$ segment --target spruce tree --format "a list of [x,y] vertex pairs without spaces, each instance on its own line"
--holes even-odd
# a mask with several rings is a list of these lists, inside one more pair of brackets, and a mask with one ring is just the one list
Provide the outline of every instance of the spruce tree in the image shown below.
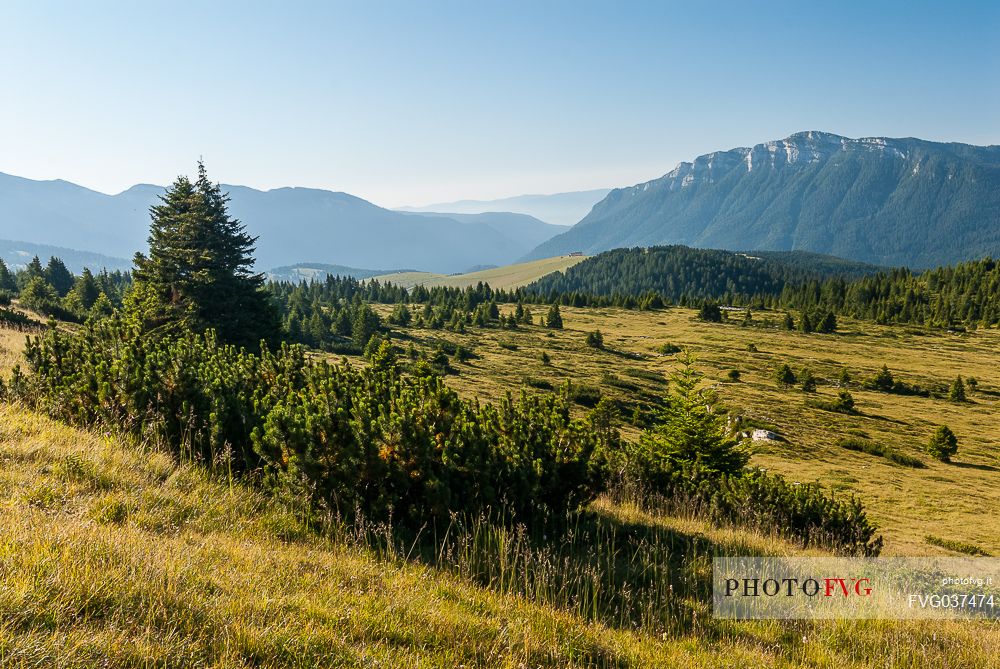
[[831,311],[828,311],[820,322],[817,330],[822,333],[827,333],[827,334],[835,332],[837,328],[837,323],[835,314]]
[[377,333],[381,324],[378,315],[366,304],[362,304],[355,311],[354,317],[352,320],[352,337],[356,345],[362,349],[367,346],[372,337]]
[[0,258],[0,291],[16,292],[17,288],[17,284],[13,274],[10,271],[7,265]]
[[966,401],[966,394],[965,385],[960,374],[954,381],[951,386],[949,394],[949,401],[957,403],[961,403]]
[[942,425],[936,431],[928,444],[927,449],[930,455],[943,462],[949,462],[951,457],[958,451],[958,444],[956,435],[946,426]]
[[77,277],[72,288],[67,296],[67,303],[71,309],[81,314],[87,312],[102,294],[93,275],[89,269],[85,268],[80,277]]
[[797,382],[797,378],[789,365],[785,363],[775,372],[775,381],[781,386],[786,388],[796,383]]
[[58,296],[54,288],[41,276],[35,276],[23,287],[20,293],[21,304],[25,307],[49,316],[58,307],[59,301]]
[[563,322],[558,304],[552,304],[547,315],[545,324],[547,328],[559,329],[563,329]]
[[688,471],[694,476],[733,474],[740,472],[749,460],[749,454],[742,448],[738,439],[729,436],[725,423],[725,417],[714,407],[714,395],[698,386],[702,375],[693,368],[693,361],[689,356],[682,361],[682,367],[670,377],[674,390],[662,415],[662,422],[654,429],[643,433],[641,440],[641,453],[654,480],[672,472]]
[[263,289],[264,276],[253,271],[256,238],[250,236],[241,222],[231,217],[227,211],[228,196],[209,180],[203,164],[199,163],[197,180],[193,183],[186,177],[180,176],[161,198],[161,203],[151,208],[149,255],[136,254],[132,306],[148,326],[167,329],[180,327],[200,331],[214,329],[222,341],[248,347],[256,346],[261,340],[273,342],[279,331],[277,313]]
[[38,256],[36,255],[23,270],[17,271],[16,281],[18,290],[23,291],[26,286],[30,283],[32,279],[39,278],[45,281],[45,273]]
[[895,386],[895,381],[892,374],[885,364],[876,374],[867,385],[884,392],[890,392]]
[[73,287],[74,283],[74,278],[61,259],[51,256],[44,272],[46,281],[54,288],[60,297],[65,297]]

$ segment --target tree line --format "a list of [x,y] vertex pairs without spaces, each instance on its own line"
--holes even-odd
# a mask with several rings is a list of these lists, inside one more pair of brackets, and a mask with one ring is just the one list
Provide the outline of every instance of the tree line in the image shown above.
[[658,303],[700,307],[707,302],[774,310],[794,309],[809,314],[812,322],[830,313],[884,324],[914,324],[935,327],[986,327],[1000,324],[1000,266],[995,259],[987,258],[915,273],[905,268],[882,270],[871,266],[839,268],[838,263],[807,264],[786,255],[763,253],[757,256],[719,251],[670,246],[644,249],[617,249],[592,257],[564,271],[540,278],[522,292],[581,307],[593,304],[646,308]]

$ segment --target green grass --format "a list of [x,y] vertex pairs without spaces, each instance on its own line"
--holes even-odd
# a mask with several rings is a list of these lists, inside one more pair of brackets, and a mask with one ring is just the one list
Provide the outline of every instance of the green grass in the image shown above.
[[402,272],[374,277],[383,282],[389,282],[408,288],[419,285],[429,288],[441,286],[464,288],[475,285],[480,282],[487,283],[495,289],[511,289],[525,286],[550,273],[566,270],[586,258],[582,256],[557,256],[555,257],[462,274],[446,275],[423,272]]

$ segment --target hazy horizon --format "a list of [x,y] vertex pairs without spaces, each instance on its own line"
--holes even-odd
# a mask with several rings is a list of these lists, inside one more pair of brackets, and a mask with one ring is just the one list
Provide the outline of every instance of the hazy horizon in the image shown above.
[[627,186],[654,178],[698,155],[814,129],[849,136],[894,136],[983,145],[1000,143],[1000,87],[981,84],[999,79],[1000,61],[994,38],[1000,27],[1000,6],[987,2],[806,5],[795,3],[696,5],[678,3],[473,5],[385,3],[377,5],[301,3],[289,7],[223,2],[209,4],[111,3],[100,13],[72,3],[11,3],[0,8],[0,54],[7,66],[0,75],[9,102],[0,109],[0,172],[41,180],[62,179],[111,195],[138,183],[167,184],[203,156],[214,180],[265,190],[295,185],[350,193],[387,208]]

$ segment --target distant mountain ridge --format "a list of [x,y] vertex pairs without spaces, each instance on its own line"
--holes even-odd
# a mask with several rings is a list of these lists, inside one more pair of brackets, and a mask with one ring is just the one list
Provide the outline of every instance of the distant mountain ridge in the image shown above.
[[131,259],[111,257],[96,253],[75,250],[62,247],[12,240],[0,239],[0,257],[11,270],[21,269],[29,264],[34,256],[38,256],[44,265],[51,256],[60,258],[71,272],[80,273],[85,267],[90,269],[96,273],[102,269],[107,269],[110,273],[116,270],[130,271],[132,267]]
[[590,254],[621,247],[683,244],[702,248],[804,250],[881,265],[905,265],[922,268],[1000,253],[1000,147],[947,144],[916,139],[868,138],[854,139],[813,131],[793,134],[787,139],[707,154],[681,164],[661,178],[613,191],[570,231],[542,243],[526,257],[538,258],[576,251]]
[[595,189],[591,190],[548,194],[530,194],[492,200],[465,200],[414,207],[399,207],[398,211],[423,212],[442,212],[472,214],[495,212],[509,212],[529,215],[550,224],[565,226],[572,226],[589,213],[592,207],[609,193],[611,189]]
[[408,212],[412,215],[419,216],[446,217],[464,223],[486,226],[515,243],[529,243],[532,248],[555,236],[568,230],[570,226],[553,225],[526,214],[507,212],[486,212],[478,214],[446,213],[440,212]]
[[[223,185],[231,197],[230,210],[258,240],[256,256],[258,270],[310,261],[352,267],[404,267],[445,273],[462,272],[475,265],[503,265],[513,262],[559,229],[529,217],[493,215],[458,219],[447,215],[418,215],[388,210],[346,193],[306,188],[284,188],[262,191],[242,186]],[[146,248],[150,208],[165,189],[142,183],[116,195],[103,194],[65,181],[35,181],[0,173],[0,237],[127,258]]]

